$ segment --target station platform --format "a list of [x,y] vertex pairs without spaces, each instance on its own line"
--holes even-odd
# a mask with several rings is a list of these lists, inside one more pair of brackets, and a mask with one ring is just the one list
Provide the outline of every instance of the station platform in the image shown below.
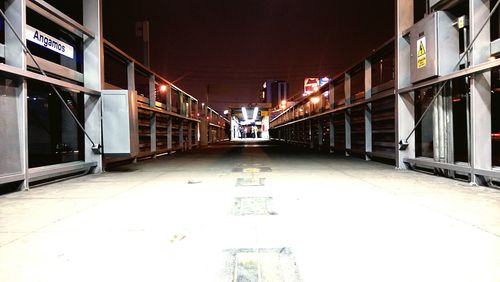
[[492,188],[472,187],[465,183],[415,172],[395,170],[393,166],[277,145],[272,142],[228,142],[185,153],[179,153],[120,167],[99,175],[90,175],[0,196],[0,281],[500,281],[500,191]]

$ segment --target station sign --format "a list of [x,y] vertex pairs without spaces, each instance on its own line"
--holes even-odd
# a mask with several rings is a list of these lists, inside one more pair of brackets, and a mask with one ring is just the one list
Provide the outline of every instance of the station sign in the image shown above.
[[57,39],[49,35],[30,26],[26,26],[26,38],[27,40],[43,47],[52,51],[56,52],[69,58],[74,59],[74,48],[68,44]]

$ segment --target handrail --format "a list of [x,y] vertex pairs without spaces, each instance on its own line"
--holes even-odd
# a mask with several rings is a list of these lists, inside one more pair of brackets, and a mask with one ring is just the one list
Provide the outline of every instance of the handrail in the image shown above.
[[108,40],[104,39],[103,42],[105,47],[109,48],[111,51],[115,52],[116,55],[120,56],[126,60],[127,61],[133,63],[145,71],[149,74],[154,76],[175,89],[181,92],[182,92],[182,94],[187,96],[193,100],[197,101],[198,103],[198,99],[197,99],[186,92],[166,79],[161,76],[150,68],[149,68],[126,53]]
[[95,38],[95,34],[90,30],[81,24],[77,22],[60,11],[48,3],[42,0],[27,0],[26,4],[28,8],[29,8],[39,13],[43,13],[44,11],[53,16],[57,19],[61,21],[91,38]]
[[[292,124],[307,120],[316,118],[330,114],[356,107],[368,104],[388,97],[395,95],[394,89],[389,89],[382,92],[379,92],[380,94],[369,98],[339,107],[323,112],[319,113],[309,116],[283,123],[276,126],[272,127],[274,129],[286,126]],[[275,121],[273,120],[271,123]]]
[[[369,55],[364,57],[361,61],[356,61],[356,63],[352,65],[336,76],[335,76],[327,83],[322,86],[320,86],[319,90],[305,97],[301,97],[294,106],[292,106],[286,109],[280,114],[276,117],[270,121],[271,123],[281,117],[295,107],[302,105],[301,103],[313,96],[318,95],[327,91],[329,91],[331,83],[332,85],[337,80],[345,78],[345,74],[350,72],[361,64],[365,61],[370,59],[374,56],[378,54],[386,48],[390,46],[394,41],[394,37],[387,41],[379,47],[373,50]],[[374,89],[381,86],[379,85],[373,88]]]

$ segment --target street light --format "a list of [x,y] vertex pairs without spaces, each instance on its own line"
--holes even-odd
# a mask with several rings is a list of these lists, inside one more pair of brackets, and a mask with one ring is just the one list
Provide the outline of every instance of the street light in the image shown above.
[[286,109],[287,103],[287,101],[286,100],[282,100],[281,103],[280,107],[282,110]]
[[167,90],[167,86],[165,85],[161,85],[159,89],[161,93],[165,93]]
[[316,97],[313,97],[309,100],[314,104],[315,104],[319,103],[320,99],[319,97],[315,96]]

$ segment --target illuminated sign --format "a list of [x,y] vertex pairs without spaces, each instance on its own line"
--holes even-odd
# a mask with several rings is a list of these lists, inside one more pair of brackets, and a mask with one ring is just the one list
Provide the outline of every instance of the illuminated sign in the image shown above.
[[56,52],[69,58],[74,59],[74,48],[71,46],[53,37],[30,26],[26,26],[26,38],[27,40],[50,50]]
[[306,78],[304,82],[304,93],[306,94],[310,94],[315,92],[319,90],[319,82],[320,84],[319,78]]
[[320,79],[320,86],[322,86],[326,84],[330,81],[330,78],[326,77],[324,77]]

